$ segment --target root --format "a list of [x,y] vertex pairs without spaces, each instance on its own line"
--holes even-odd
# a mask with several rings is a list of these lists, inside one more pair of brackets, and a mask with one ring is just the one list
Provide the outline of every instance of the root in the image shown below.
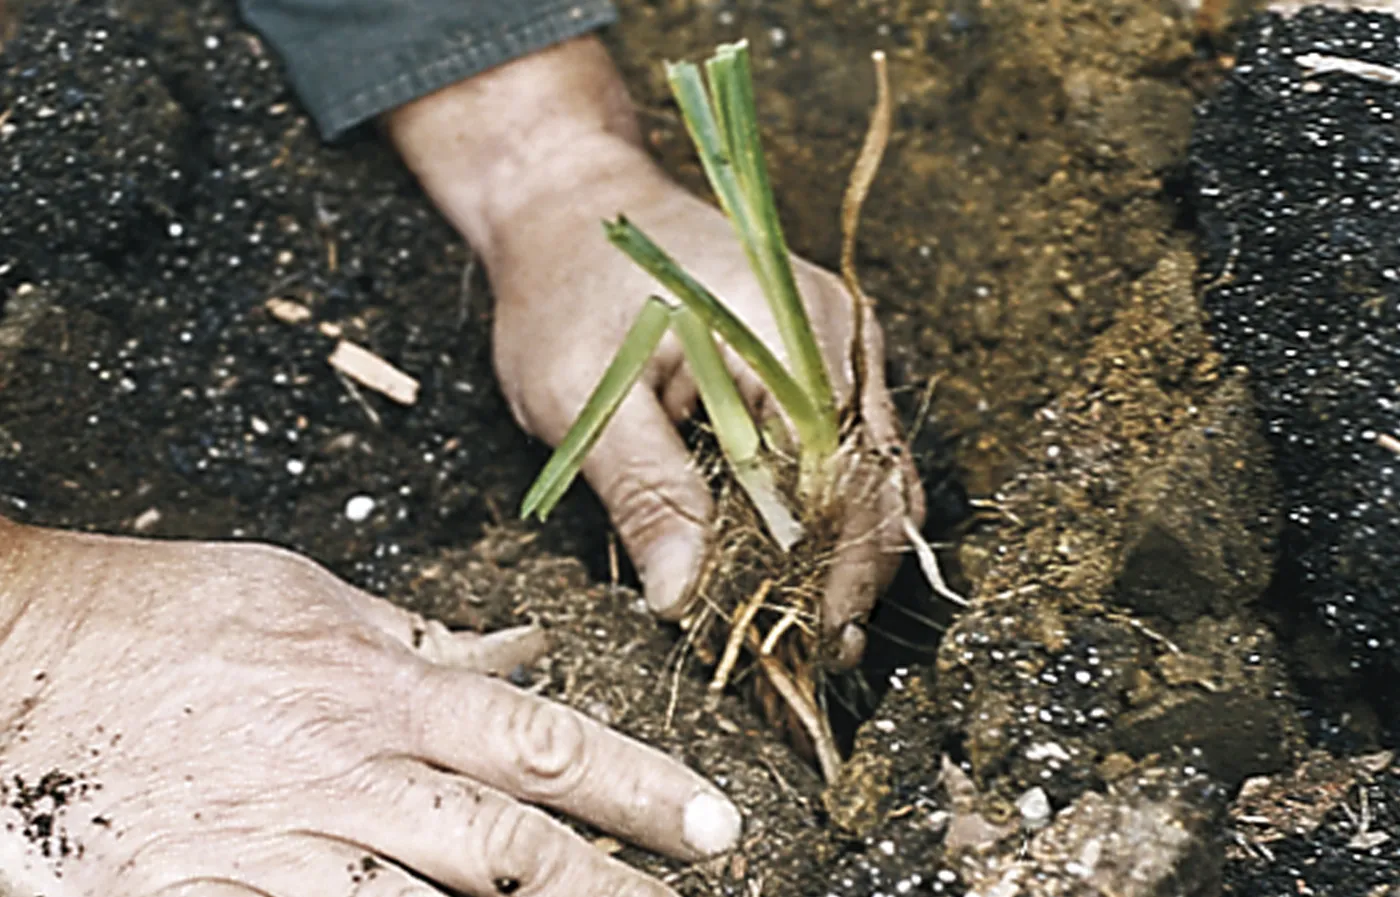
[[843,236],[840,266],[842,277],[852,302],[853,328],[850,355],[852,369],[851,418],[857,421],[861,420],[861,401],[867,377],[867,365],[864,326],[870,303],[860,285],[855,264],[855,250],[861,210],[880,165],[891,133],[893,107],[889,86],[885,53],[878,51],[871,56],[876,70],[877,98],[863,146],[850,176],[841,211],[841,223]]
[[914,548],[921,570],[934,592],[957,605],[965,608],[970,606],[967,599],[950,588],[943,577],[936,557],[932,549],[910,517],[906,516],[902,519],[903,531]]
[[810,741],[824,779],[829,782],[834,781],[839,774],[843,763],[826,715],[816,705],[809,692],[801,686],[773,656],[762,651],[751,629],[749,635],[750,646],[758,652],[757,662],[767,680],[784,700],[788,707],[797,718]]
[[742,607],[731,622],[731,630],[723,653],[710,683],[706,700],[706,711],[713,711],[716,707],[737,662],[746,638],[750,632],[753,621],[761,607],[773,584],[773,579],[764,579],[749,601]]
[[790,607],[784,615],[765,637],[759,651],[761,656],[771,655],[782,637],[792,625],[797,624],[797,608]]

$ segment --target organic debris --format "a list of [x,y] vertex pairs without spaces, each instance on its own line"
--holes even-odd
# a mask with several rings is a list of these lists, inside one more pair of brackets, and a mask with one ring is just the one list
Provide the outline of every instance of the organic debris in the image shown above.
[[419,389],[418,381],[379,356],[357,344],[346,340],[341,340],[327,360],[331,366],[349,378],[370,389],[374,390],[403,405],[412,405],[416,403]]

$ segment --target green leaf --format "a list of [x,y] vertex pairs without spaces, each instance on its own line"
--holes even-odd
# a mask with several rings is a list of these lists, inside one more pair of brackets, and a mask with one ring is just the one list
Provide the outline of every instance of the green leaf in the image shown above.
[[562,498],[577,475],[585,458],[639,378],[670,325],[673,306],[658,297],[649,298],[626,335],[619,349],[574,423],[526,495],[522,504],[521,517],[535,516],[544,521]]
[[605,225],[608,238],[698,315],[707,328],[724,340],[750,366],[792,421],[802,448],[829,454],[835,451],[838,435],[834,423],[827,432],[827,422],[816,411],[807,394],[767,346],[753,333],[751,329],[706,288],[685,271],[662,249],[623,216]]
[[736,228],[777,323],[788,354],[793,360],[794,374],[820,414],[830,419],[833,430],[836,426],[835,400],[829,374],[797,284],[776,204],[761,141],[747,42],[723,45],[706,64],[718,127],[728,162],[738,183],[743,209],[743,226]]
[[717,439],[740,486],[744,489],[775,540],[785,552],[802,537],[802,527],[788,507],[771,471],[763,462],[760,435],[738,388],[709,329],[699,315],[688,306],[680,306],[672,311],[672,327],[681,342],[689,369],[696,383]]
[[682,345],[690,372],[695,381],[722,450],[733,466],[755,463],[762,447],[758,429],[709,329],[701,318],[690,308],[684,305],[672,310],[672,328]]

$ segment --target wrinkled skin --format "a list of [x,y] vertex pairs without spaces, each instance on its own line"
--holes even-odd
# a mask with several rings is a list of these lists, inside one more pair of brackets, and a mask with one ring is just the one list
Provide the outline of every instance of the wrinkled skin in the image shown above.
[[[542,633],[524,628],[487,636],[457,635],[353,588],[298,555],[259,545],[142,541],[23,528],[0,519],[0,777],[8,788],[0,813],[0,893],[64,895],[435,895],[451,891],[474,895],[669,895],[672,891],[606,856],[526,802],[550,806],[658,851],[690,860],[729,847],[739,828],[737,814],[716,789],[675,761],[551,702],[525,694],[483,672],[506,670],[541,653]],[[21,800],[17,783],[33,788],[52,772],[77,780],[47,834],[34,820],[54,809],[49,799]]]
[[[581,38],[400,109],[389,120],[389,132],[421,183],[486,263],[496,301],[495,362],[503,389],[521,426],[553,445],[567,432],[643,304],[659,286],[605,239],[600,223],[623,212],[730,306],[786,362],[781,337],[730,225],[717,209],[691,195],[660,171],[644,151],[627,89],[597,40]],[[675,424],[695,412],[698,393],[675,337],[668,336],[632,394],[586,460],[583,473],[600,496],[643,578],[651,607],[662,618],[677,619],[702,554],[712,498],[690,460]],[[825,594],[824,627],[845,649],[837,664],[854,664],[864,644],[858,626],[891,578],[906,544],[900,522],[906,514],[923,523],[922,494],[883,379],[883,348],[879,325],[867,315],[863,410],[878,447],[900,457],[879,487],[852,486],[838,558]],[[852,301],[836,276],[797,258],[797,278],[833,381],[843,400],[851,391]],[[727,351],[729,365],[753,410],[762,417],[777,413],[761,384],[746,365]]]

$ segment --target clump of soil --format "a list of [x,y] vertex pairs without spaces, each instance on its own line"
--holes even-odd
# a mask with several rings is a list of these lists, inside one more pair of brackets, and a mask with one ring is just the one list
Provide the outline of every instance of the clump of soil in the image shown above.
[[15,812],[18,822],[7,822],[7,830],[17,831],[43,857],[54,861],[56,869],[61,869],[63,861],[69,858],[79,859],[84,851],[82,844],[70,836],[66,817],[72,812],[81,812],[77,807],[91,792],[102,787],[81,774],[73,775],[54,768],[36,781],[27,781],[19,774],[6,781],[0,781],[0,804]]

